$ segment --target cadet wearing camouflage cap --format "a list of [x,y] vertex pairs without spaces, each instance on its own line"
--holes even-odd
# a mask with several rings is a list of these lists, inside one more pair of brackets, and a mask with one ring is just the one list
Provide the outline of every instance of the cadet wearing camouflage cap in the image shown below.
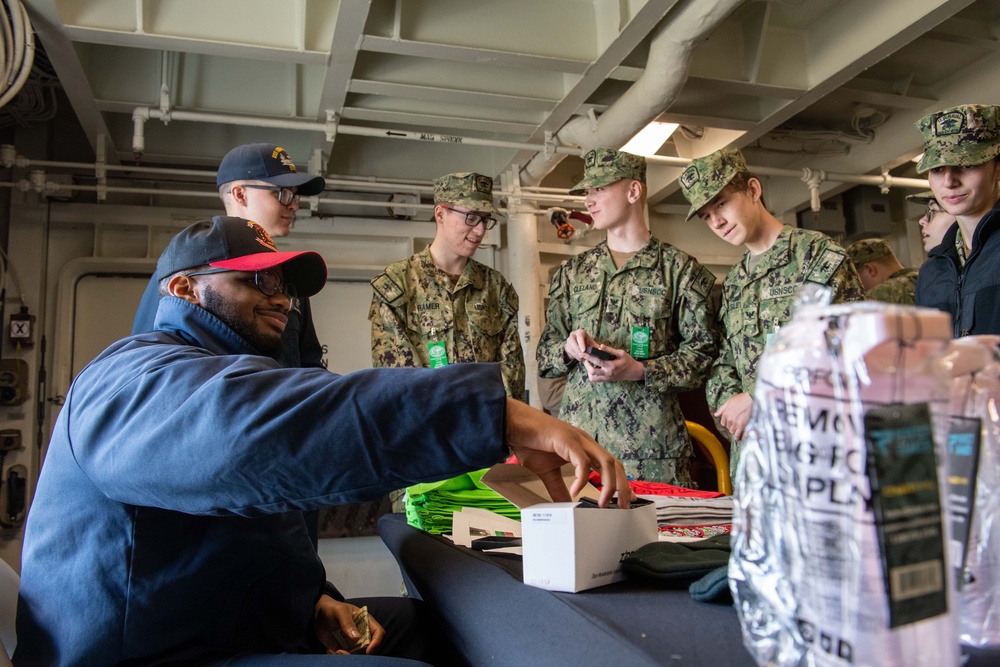
[[875,238],[870,238],[857,241],[848,246],[847,251],[848,255],[854,264],[856,268],[894,254],[891,248],[887,242],[881,239]]
[[[472,172],[447,174],[434,180],[434,214],[436,233],[433,242],[424,250],[392,264],[372,280],[373,297],[369,313],[373,367],[439,367],[456,363],[499,362],[507,395],[525,401],[525,362],[519,334],[517,316],[519,301],[517,293],[500,272],[472,259],[486,232],[496,225],[491,177]],[[402,493],[391,494],[395,511],[402,511]]]
[[833,302],[858,301],[862,295],[861,281],[840,245],[819,232],[785,226],[765,208],[761,183],[749,170],[742,154],[735,150],[721,150],[692,161],[679,178],[682,192],[691,204],[687,219],[697,216],[704,220],[715,234],[732,245],[747,247],[741,261],[730,270],[724,282],[719,319],[721,338],[720,353],[713,366],[706,388],[707,400],[719,422],[734,438],[730,463],[734,471],[739,455],[739,441],[749,420],[758,364],[768,339],[790,319],[799,289],[804,283],[813,283],[830,288]]
[[1000,334],[1000,308],[996,307],[1000,291],[1000,236],[996,233],[1000,223],[1000,212],[997,207],[1000,190],[1000,170],[997,165],[1000,154],[1000,106],[966,104],[931,113],[915,123],[924,140],[924,152],[917,168],[918,173],[926,173],[936,201],[958,221],[945,234],[940,245],[931,250],[919,274],[916,290],[916,305],[934,307],[952,314],[953,332],[956,337],[974,334]]
[[435,367],[455,363],[500,362],[508,395],[523,401],[525,396],[525,366],[517,325],[518,295],[501,273],[472,259],[486,232],[496,226],[491,177],[472,172],[447,174],[434,180],[434,217],[437,228],[434,240],[426,249],[392,265],[372,280],[374,291],[369,317],[372,324],[372,362],[374,367],[395,366]]
[[646,160],[641,156],[621,151],[610,149],[599,148],[589,151],[585,156],[584,165],[585,169],[584,178],[568,192],[572,195],[580,195],[585,194],[587,189],[601,187],[612,184],[623,179],[629,179],[645,184],[646,180]]
[[873,238],[856,241],[847,247],[847,253],[859,274],[865,293],[866,300],[907,305],[914,305],[914,292],[918,273],[917,269],[903,267],[887,242],[881,239]]
[[[583,194],[595,228],[607,232],[607,240],[562,264],[552,275],[546,321],[536,352],[539,374],[546,378],[567,377],[559,418],[585,430],[622,460],[627,473],[636,479],[690,486],[691,441],[675,394],[681,390],[702,387],[716,349],[713,326],[714,311],[709,298],[715,277],[691,256],[651,236],[646,221],[645,158],[613,149],[597,148],[584,155],[584,177],[570,192]],[[607,361],[586,353],[591,345],[615,356]]]

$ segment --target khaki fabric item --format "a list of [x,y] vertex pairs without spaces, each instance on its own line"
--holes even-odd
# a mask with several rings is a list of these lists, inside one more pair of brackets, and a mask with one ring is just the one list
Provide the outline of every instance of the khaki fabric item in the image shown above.
[[915,125],[924,138],[924,152],[917,167],[917,172],[922,174],[934,168],[944,166],[974,166],[988,162],[1000,155],[1000,107],[993,105],[980,105],[970,104],[950,108],[924,116]]
[[646,161],[644,157],[621,151],[604,148],[597,148],[588,152],[584,158],[584,179],[568,192],[572,195],[583,195],[587,189],[606,186],[626,178],[635,180],[645,184],[646,180]]
[[748,171],[744,156],[737,150],[719,150],[707,156],[693,160],[680,176],[679,181],[683,194],[692,205],[685,219],[690,220],[703,206],[725,188],[737,173]]
[[493,181],[491,177],[473,172],[464,172],[445,175],[434,180],[434,204],[449,204],[463,206],[474,211],[497,213],[497,209],[494,204],[492,195]]

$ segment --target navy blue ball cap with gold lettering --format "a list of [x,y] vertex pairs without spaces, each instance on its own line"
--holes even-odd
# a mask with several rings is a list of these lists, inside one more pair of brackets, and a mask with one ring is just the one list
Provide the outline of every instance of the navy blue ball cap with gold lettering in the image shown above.
[[255,222],[238,217],[216,216],[209,220],[203,220],[192,224],[174,236],[159,258],[156,273],[158,281],[181,271],[207,265],[237,271],[251,272],[281,266],[285,281],[295,286],[298,297],[309,297],[319,292],[326,283],[327,273],[326,262],[320,254],[312,251],[279,251],[265,229]]
[[217,173],[217,187],[234,181],[255,180],[286,188],[296,187],[298,195],[309,196],[320,194],[325,189],[325,181],[323,177],[297,171],[294,163],[284,148],[273,144],[257,143],[241,145],[231,150],[224,156]]

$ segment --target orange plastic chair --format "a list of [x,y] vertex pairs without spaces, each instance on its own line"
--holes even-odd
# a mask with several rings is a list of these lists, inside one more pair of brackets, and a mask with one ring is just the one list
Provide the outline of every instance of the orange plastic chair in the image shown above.
[[730,477],[730,466],[728,457],[722,444],[707,428],[694,422],[686,421],[686,426],[690,435],[713,464],[716,470],[718,490],[725,495],[732,495],[732,485]]

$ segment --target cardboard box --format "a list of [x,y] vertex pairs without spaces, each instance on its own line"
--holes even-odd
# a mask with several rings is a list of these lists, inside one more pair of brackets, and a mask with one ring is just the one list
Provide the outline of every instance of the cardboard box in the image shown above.
[[[626,511],[615,507],[601,508],[596,507],[597,491],[588,485],[578,501],[556,503],[550,502],[542,480],[520,465],[499,464],[492,467],[481,479],[484,483],[505,497],[521,510],[521,529],[523,548],[523,571],[524,583],[549,590],[569,592],[576,592],[615,582],[624,579],[620,562],[631,552],[658,539],[655,505],[648,501],[641,501]],[[566,465],[563,470],[564,479],[573,480],[573,468]]]

